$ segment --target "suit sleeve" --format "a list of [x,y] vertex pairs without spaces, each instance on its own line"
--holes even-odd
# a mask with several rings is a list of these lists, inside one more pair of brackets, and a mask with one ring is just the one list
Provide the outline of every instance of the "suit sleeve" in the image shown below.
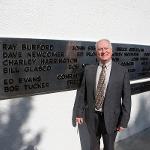
[[84,118],[85,112],[83,111],[85,111],[84,107],[85,109],[85,104],[86,90],[86,78],[85,73],[86,75],[86,69],[85,69],[83,77],[80,88],[77,90],[76,99],[75,101],[76,105],[76,117],[80,117]]
[[121,105],[122,109],[121,114],[120,126],[126,128],[128,124],[129,119],[130,119],[131,103],[131,92],[130,85],[129,74],[126,68],[125,72],[124,79],[123,83],[124,82],[123,86],[122,97],[122,107]]

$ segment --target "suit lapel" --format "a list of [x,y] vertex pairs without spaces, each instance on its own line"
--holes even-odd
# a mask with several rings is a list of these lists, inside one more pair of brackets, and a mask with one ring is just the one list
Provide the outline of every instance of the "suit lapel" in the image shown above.
[[92,77],[94,78],[94,82],[93,80],[94,84],[92,85],[94,85],[93,90],[94,88],[93,92],[94,98],[96,94],[96,76],[98,65],[98,64],[94,66],[92,74],[93,76]]
[[107,87],[105,97],[105,101],[107,98],[108,96],[109,98],[109,94],[111,93],[111,88],[113,80],[115,77],[115,66],[113,65],[115,65],[112,61],[112,65],[109,79]]

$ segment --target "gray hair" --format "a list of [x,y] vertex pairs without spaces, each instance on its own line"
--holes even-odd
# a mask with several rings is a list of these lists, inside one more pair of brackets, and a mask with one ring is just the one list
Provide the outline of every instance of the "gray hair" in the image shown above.
[[95,46],[97,50],[97,43],[105,41],[108,43],[110,48],[112,49],[112,45],[110,41],[107,39],[102,39],[98,41],[97,41],[95,45]]

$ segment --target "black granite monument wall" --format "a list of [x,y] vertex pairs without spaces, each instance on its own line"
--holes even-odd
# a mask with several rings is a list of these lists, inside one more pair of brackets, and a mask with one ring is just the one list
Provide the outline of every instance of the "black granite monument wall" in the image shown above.
[[[93,64],[97,63],[95,49],[95,42],[83,41],[71,41],[57,40],[35,39],[11,38],[0,38],[0,99],[4,99],[18,97],[47,93],[69,90],[77,89],[79,87],[82,77],[83,72],[86,65]],[[128,68],[130,75],[130,80],[135,80],[150,77],[150,46],[126,44],[113,43],[113,61],[114,61]],[[150,86],[149,82],[145,82],[139,84],[131,85],[132,90],[132,94],[136,94],[141,92],[150,91]]]

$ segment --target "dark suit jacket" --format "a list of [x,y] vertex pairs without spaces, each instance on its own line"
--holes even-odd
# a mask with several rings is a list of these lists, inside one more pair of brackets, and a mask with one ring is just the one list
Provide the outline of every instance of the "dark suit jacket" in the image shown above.
[[[131,101],[131,95],[130,88],[129,77],[127,69],[113,62],[112,61],[112,66],[109,81],[107,86],[105,98],[103,107],[105,124],[107,132],[111,133],[115,131],[117,126],[125,127],[126,128],[130,117]],[[76,106],[76,117],[81,117],[85,118],[85,122],[89,125],[94,121],[95,111],[95,106],[96,80],[96,74],[98,65],[90,65],[86,67],[85,68],[84,74],[80,89],[77,92],[75,104]]]

